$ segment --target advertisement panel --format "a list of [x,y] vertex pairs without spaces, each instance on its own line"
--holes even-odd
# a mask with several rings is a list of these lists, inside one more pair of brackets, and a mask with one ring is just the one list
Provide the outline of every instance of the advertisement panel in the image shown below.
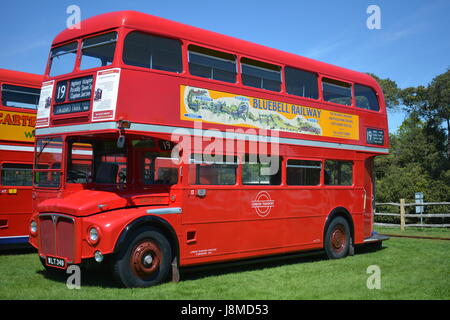
[[181,85],[180,90],[180,116],[181,120],[198,121],[220,124],[290,132],[320,136],[355,140],[359,140],[359,117],[355,115],[306,106],[299,105],[223,92]]
[[28,142],[34,142],[34,129],[36,122],[36,117],[34,114],[30,114],[19,112],[0,111],[0,139],[3,140],[15,141]]

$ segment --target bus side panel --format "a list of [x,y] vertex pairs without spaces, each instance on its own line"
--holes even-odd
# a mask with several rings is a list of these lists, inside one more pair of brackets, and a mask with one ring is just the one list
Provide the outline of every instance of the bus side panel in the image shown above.
[[307,245],[314,244],[320,247],[323,239],[323,224],[324,216],[321,199],[323,194],[322,190],[318,189],[295,188],[284,191],[283,201],[285,202],[286,210],[286,237],[285,244],[287,247],[287,251],[291,247],[299,245]]
[[[240,223],[239,218],[240,210],[238,201],[241,191],[235,188],[222,188],[219,186],[190,186],[186,189],[183,204],[182,225],[182,239],[180,243],[181,259],[189,261],[201,259],[208,257],[220,255],[229,255],[237,252],[240,247]],[[204,196],[198,193],[205,192]]]
[[[28,186],[3,185],[3,183],[0,179],[0,238],[8,242],[8,237],[28,237],[28,231],[29,221],[32,211],[31,199],[32,187]],[[33,153],[24,151],[6,151],[2,150],[0,153],[0,165],[15,163],[27,164],[31,165],[32,161]]]
[[286,206],[284,198],[285,191],[280,189],[270,189],[249,187],[242,190],[241,197],[239,200],[240,204],[242,221],[240,226],[241,232],[240,250],[244,252],[256,250],[262,250],[276,248],[280,248],[284,246],[286,235],[285,223],[286,210]]

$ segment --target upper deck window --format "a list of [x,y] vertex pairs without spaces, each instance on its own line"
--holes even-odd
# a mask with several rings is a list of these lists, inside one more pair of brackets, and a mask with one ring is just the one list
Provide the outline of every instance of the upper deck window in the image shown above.
[[234,55],[197,46],[193,45],[190,45],[188,50],[189,54],[189,70],[191,74],[196,76],[228,82],[232,83],[236,83],[236,59]]
[[113,61],[117,38],[117,32],[112,32],[84,39],[82,43],[81,54],[81,60],[80,69],[83,70],[93,68],[101,67],[110,65]]
[[74,68],[76,59],[78,45],[76,41],[57,47],[56,47],[51,50],[50,63],[50,69],[49,74],[51,77],[60,75],[72,72]]
[[289,67],[285,67],[285,75],[286,87],[287,93],[307,98],[318,99],[318,94],[317,75],[314,73],[301,70]]
[[267,63],[246,58],[241,58],[242,74],[242,78],[243,84],[249,86],[279,92],[281,88],[281,67]]
[[151,35],[142,33],[137,31],[133,31],[127,35],[124,42],[123,57],[124,63],[129,65],[153,69],[179,73],[182,72],[182,53],[180,41]]
[[20,108],[32,109],[36,109],[39,102],[40,89],[33,88],[27,87],[4,84],[2,87],[2,105],[4,106]]
[[325,101],[327,101],[343,105],[349,106],[352,104],[351,100],[351,84],[345,82],[327,78],[323,78],[322,83],[323,96]]
[[379,106],[377,97],[375,92],[372,88],[365,86],[357,84],[355,84],[355,94],[356,106],[360,108],[367,109],[375,111],[379,111]]

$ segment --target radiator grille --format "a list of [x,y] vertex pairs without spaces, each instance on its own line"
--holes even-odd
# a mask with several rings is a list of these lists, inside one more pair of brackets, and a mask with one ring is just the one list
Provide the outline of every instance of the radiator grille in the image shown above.
[[40,215],[40,224],[39,233],[40,241],[39,252],[43,255],[51,255],[63,258],[65,258],[70,261],[74,259],[75,253],[75,226],[73,218],[54,214]]

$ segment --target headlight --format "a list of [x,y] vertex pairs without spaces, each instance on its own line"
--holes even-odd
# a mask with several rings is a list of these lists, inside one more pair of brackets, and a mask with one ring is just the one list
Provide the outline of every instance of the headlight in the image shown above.
[[30,224],[30,231],[32,235],[35,235],[37,232],[37,225],[36,221],[32,220]]
[[99,240],[99,232],[97,228],[95,227],[91,227],[89,230],[89,239],[91,243],[96,244]]

